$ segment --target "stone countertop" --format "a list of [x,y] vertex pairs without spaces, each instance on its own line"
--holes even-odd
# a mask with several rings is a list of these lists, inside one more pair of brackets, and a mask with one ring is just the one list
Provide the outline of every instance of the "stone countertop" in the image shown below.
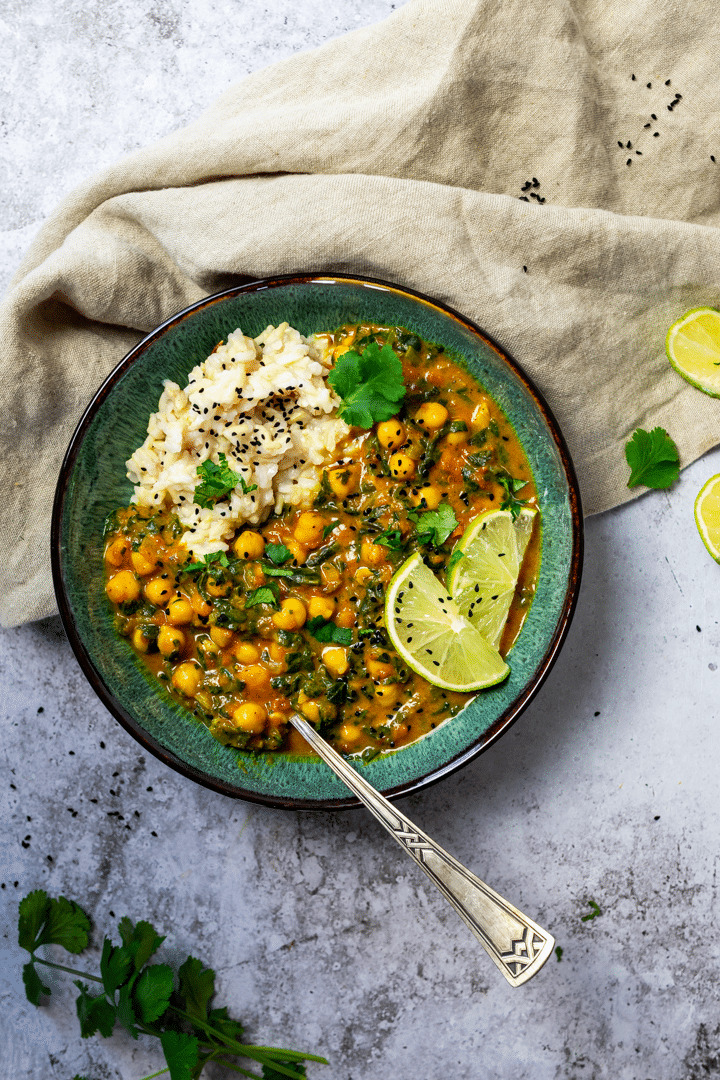
[[[76,898],[90,911],[101,934],[123,914],[150,918],[167,937],[167,957],[192,952],[218,971],[218,997],[256,1040],[323,1052],[333,1064],[310,1069],[313,1080],[437,1080],[487,1077],[496,1080],[691,1080],[720,1075],[720,1024],[716,900],[719,830],[714,818],[718,759],[718,570],[698,539],[691,512],[696,491],[720,466],[720,449],[686,470],[671,493],[648,493],[633,504],[587,521],[585,572],[578,611],[562,654],[536,699],[511,731],[483,757],[428,791],[403,801],[405,811],[457,857],[553,933],[562,950],[528,986],[512,991],[443,899],[364,810],[316,815],[276,811],[232,801],[194,785],[147,756],[94,698],[55,619],[0,634],[4,758],[0,783],[1,1042],[5,1076],[68,1079],[78,1072],[102,1080],[138,1078],[162,1066],[148,1039],[81,1040],[67,977],[48,1007],[37,1010],[23,1001],[15,927],[17,899],[37,886]],[[250,4],[229,0],[122,0],[107,6],[9,0],[0,45],[5,97],[2,147],[0,283],[5,285],[43,218],[75,184],[125,153],[185,123],[242,74],[389,14],[397,5],[384,0]],[[590,899],[599,904],[602,916],[583,922]]]

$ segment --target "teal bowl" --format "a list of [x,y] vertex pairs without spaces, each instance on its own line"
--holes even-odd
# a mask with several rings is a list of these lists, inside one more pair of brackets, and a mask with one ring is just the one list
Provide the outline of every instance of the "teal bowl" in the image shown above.
[[464,362],[509,418],[528,457],[540,497],[542,516],[541,566],[535,599],[511,655],[511,674],[504,683],[482,692],[460,713],[414,743],[359,766],[370,783],[390,798],[418,791],[472,760],[505,732],[533,697],[553,664],[569,628],[580,584],[583,538],[579,489],[567,447],[546,402],[514,361],[473,323],[438,302],[386,282],[340,275],[301,274],[256,281],[207,298],[171,318],[134,347],[107,378],[88,407],[70,443],[58,481],[52,521],[52,556],[55,590],[64,627],[81,666],[103,703],[142,746],[185,776],[224,794],[279,807],[305,809],[331,809],[359,805],[337,777],[317,758],[243,752],[220,744],[148,674],[126,640],[116,634],[103,580],[103,522],[110,511],[129,502],[133,489],[125,474],[125,461],[144,440],[149,414],[155,410],[165,378],[185,383],[187,373],[236,327],[255,337],[269,324],[287,321],[306,335],[361,321],[404,326],[429,341],[442,343],[450,355]]

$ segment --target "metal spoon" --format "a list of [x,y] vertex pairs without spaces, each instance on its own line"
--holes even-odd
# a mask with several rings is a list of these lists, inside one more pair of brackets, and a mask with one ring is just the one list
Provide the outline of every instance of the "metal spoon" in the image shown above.
[[403,848],[420,866],[449,901],[482,945],[511,985],[518,986],[527,981],[542,967],[553,951],[554,938],[469,871],[421,830],[376,790],[299,715],[293,713],[289,720],[323,760],[354,793]]

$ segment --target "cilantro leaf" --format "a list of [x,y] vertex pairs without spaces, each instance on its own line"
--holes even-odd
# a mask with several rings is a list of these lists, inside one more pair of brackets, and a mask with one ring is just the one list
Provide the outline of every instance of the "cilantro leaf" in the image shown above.
[[452,570],[457,563],[464,557],[464,553],[460,550],[453,551],[447,564],[447,569],[448,571]]
[[229,468],[225,454],[219,453],[219,465],[208,458],[202,465],[198,466],[196,471],[202,482],[196,486],[194,493],[194,503],[204,508],[210,508],[214,502],[230,493],[241,480],[240,475]]
[[527,500],[521,500],[516,498],[516,493],[524,487],[529,481],[519,478],[514,478],[504,470],[498,470],[494,474],[496,480],[500,483],[504,490],[505,494],[500,506],[500,510],[510,510],[513,522],[517,518],[522,508],[527,502]]
[[223,567],[228,567],[230,563],[224,550],[219,550],[207,554],[198,561],[187,564],[181,567],[182,572],[188,573],[198,570],[205,570],[214,563],[218,562]]
[[449,504],[443,502],[437,510],[427,512],[416,516],[417,539],[423,543],[431,543],[436,547],[441,546],[448,538],[457,526],[458,522],[453,509]]
[[581,916],[581,921],[589,921],[593,920],[597,917],[602,915],[602,912],[598,904],[593,900],[588,900],[587,902],[592,910],[584,916]]
[[352,641],[352,632],[350,629],[338,627],[335,623],[320,616],[316,616],[308,621],[306,625],[308,630],[316,640],[322,643],[336,643],[342,645],[349,645]]
[[396,414],[406,391],[403,379],[401,362],[390,345],[384,345],[381,349],[374,340],[360,354],[351,350],[341,355],[328,375],[328,381],[335,392],[343,401],[337,414],[350,425],[370,429],[376,421],[386,420]]
[[104,1038],[109,1038],[112,1034],[116,1019],[116,1009],[107,999],[104,995],[94,996],[89,994],[88,987],[80,981],[75,981],[75,985],[79,988],[80,992],[76,1002],[76,1009],[81,1031],[81,1038],[87,1038],[99,1031]]
[[119,990],[117,1001],[117,1019],[133,1038],[137,1039],[139,1034],[136,1024],[138,1019],[132,999],[132,989],[137,975],[134,975],[129,982],[122,985]]
[[135,987],[135,998],[142,1020],[146,1023],[151,1023],[158,1019],[167,1009],[173,989],[173,973],[171,968],[166,964],[149,965],[141,975]]
[[26,994],[28,1001],[36,1006],[39,1006],[41,994],[49,995],[52,991],[42,981],[37,972],[34,962],[31,960],[23,966],[22,976]]
[[126,980],[133,965],[133,956],[129,948],[125,946],[114,946],[107,936],[104,940],[100,964],[100,971],[103,982],[103,988],[107,994],[112,995]]
[[292,557],[292,552],[283,544],[267,543],[265,547],[265,557],[277,566],[281,566]]
[[245,603],[245,608],[252,607],[261,604],[268,604],[278,608],[277,597],[277,587],[276,583],[272,582],[267,585],[259,587],[246,594]]
[[242,490],[245,495],[253,491],[257,490],[258,486],[256,483],[251,484],[247,484],[247,483],[242,475],[239,478],[240,485]]
[[206,1021],[208,1014],[208,1005],[215,992],[215,973],[212,969],[204,967],[201,961],[189,955],[179,970],[180,994],[184,999],[184,1010],[192,1016]]
[[377,545],[384,546],[391,550],[398,550],[402,549],[404,541],[402,532],[398,529],[387,529],[375,537],[372,542]]
[[166,937],[158,935],[151,923],[141,920],[134,926],[128,917],[124,917],[119,924],[119,930],[123,943],[133,957],[135,970],[139,971],[148,961],[164,941]]
[[48,895],[43,889],[37,889],[26,896],[20,901],[19,908],[18,933],[18,943],[20,947],[30,952],[34,951],[37,946],[37,940],[40,930],[46,919],[50,903]]
[[182,1032],[168,1030],[161,1033],[160,1038],[161,1044],[169,1071],[171,1080],[191,1080],[199,1059],[199,1046],[197,1038]]
[[634,487],[642,484],[649,488],[662,489],[670,487],[679,477],[679,452],[674,442],[663,428],[655,427],[650,433],[638,427],[626,445],[625,454],[631,473],[627,487]]

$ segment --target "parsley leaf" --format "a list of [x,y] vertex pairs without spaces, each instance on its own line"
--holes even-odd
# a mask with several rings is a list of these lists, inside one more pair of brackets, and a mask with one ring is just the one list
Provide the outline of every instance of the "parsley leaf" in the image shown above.
[[209,459],[199,466],[196,471],[202,482],[196,486],[194,494],[194,503],[204,508],[210,508],[214,502],[230,493],[241,480],[240,475],[229,468],[225,453],[218,454],[220,465]]
[[146,967],[135,986],[135,1000],[139,1009],[142,1020],[146,1023],[151,1023],[158,1019],[167,1009],[173,989],[173,973],[171,968],[164,964],[157,964]]
[[436,547],[441,546],[448,538],[457,526],[458,522],[453,509],[449,504],[444,503],[436,510],[415,516],[418,541],[422,543],[431,543]]
[[265,547],[265,556],[273,563],[278,566],[282,565],[292,557],[292,552],[283,544],[267,543]]
[[679,453],[676,445],[663,428],[657,427],[650,432],[638,428],[626,445],[625,454],[631,473],[627,487],[634,487],[642,484],[649,488],[661,489],[670,487],[679,477]]
[[160,1038],[161,1044],[168,1067],[171,1080],[191,1080],[199,1060],[199,1046],[197,1038],[188,1034],[171,1030],[161,1032]]
[[374,340],[360,354],[351,350],[341,355],[328,375],[328,381],[335,392],[343,401],[337,414],[350,425],[370,429],[376,421],[388,420],[398,412],[399,404],[406,392],[403,378],[401,362],[390,345],[384,345],[381,349]]
[[246,596],[245,601],[245,608],[252,607],[261,604],[268,604],[278,608],[277,597],[277,587],[276,583],[272,582],[267,585],[262,586],[250,591]]
[[327,620],[320,616],[316,616],[308,621],[307,626],[308,630],[316,640],[322,643],[328,643],[330,642],[342,645],[349,645],[352,641],[352,631],[347,628],[341,628],[331,621]]

